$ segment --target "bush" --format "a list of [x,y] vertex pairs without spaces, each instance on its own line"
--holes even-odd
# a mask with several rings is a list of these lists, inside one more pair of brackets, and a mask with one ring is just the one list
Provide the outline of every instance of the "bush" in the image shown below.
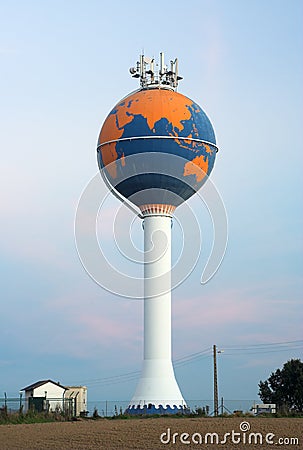
[[94,409],[93,416],[91,416],[95,419],[101,418],[100,417],[98,411],[98,410],[95,406]]
[[202,407],[196,407],[194,412],[196,416],[197,415],[199,417],[205,417],[207,416],[206,412],[205,407],[201,408]]
[[24,414],[21,412],[8,413],[6,409],[0,408],[0,424],[5,424],[38,423],[50,422],[59,421],[66,421],[67,419],[63,414],[59,414],[55,412],[36,412],[31,409]]

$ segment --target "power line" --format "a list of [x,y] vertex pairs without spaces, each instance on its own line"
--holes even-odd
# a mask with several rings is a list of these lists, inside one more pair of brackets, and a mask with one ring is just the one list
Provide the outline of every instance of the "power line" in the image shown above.
[[[115,384],[119,382],[131,381],[139,376],[141,372],[139,371],[128,372],[123,374],[100,378],[82,381],[81,385],[82,384],[92,385],[95,384],[107,385],[110,384]],[[211,348],[207,348],[199,352],[196,352],[192,354],[189,354],[183,357],[176,359],[173,363],[175,367],[179,367],[200,358],[206,354],[204,353],[211,353]]]
[[[232,345],[225,345],[221,347],[228,351],[223,354],[226,356],[234,356],[249,355],[273,353],[288,351],[294,349],[301,349],[303,345],[303,340],[295,340],[293,341],[289,341],[269,343],[249,344],[240,346]],[[127,372],[127,373],[94,379],[83,381],[80,384],[105,386],[133,381],[137,379],[142,372],[138,371]],[[177,368],[187,365],[195,361],[210,358],[212,354],[212,348],[208,347],[198,352],[192,353],[176,359],[173,362],[174,367]]]
[[263,354],[274,353],[278,353],[286,351],[288,351],[291,349],[298,349],[301,347],[295,347],[291,348],[282,348],[274,350],[269,350],[253,352],[248,351],[237,353],[224,353],[226,357],[227,356],[235,356],[248,355]]
[[132,371],[134,372],[130,372],[118,375],[114,375],[112,376],[95,379],[87,380],[82,381],[80,384],[90,385],[94,385],[98,384],[103,385],[114,384],[121,383],[127,381],[131,381],[134,379],[138,378],[139,374],[140,376],[140,371]]
[[303,345],[303,340],[297,340],[293,341],[288,341],[271,343],[251,344],[244,345],[240,346],[236,345],[224,345],[224,349],[225,348],[236,350],[241,349],[241,350],[250,348],[251,347],[262,347],[279,346],[283,346],[291,344],[300,345],[298,344]]
[[203,350],[202,351],[193,353],[180,358],[174,360],[173,363],[174,367],[178,367],[189,364],[190,363],[196,360],[201,359],[207,358],[211,353],[211,348],[207,348]]
[[128,372],[123,374],[100,378],[87,380],[87,382],[94,382],[105,381],[110,379],[111,380],[117,378],[118,378],[140,373],[138,372],[140,371],[131,371],[133,372]]

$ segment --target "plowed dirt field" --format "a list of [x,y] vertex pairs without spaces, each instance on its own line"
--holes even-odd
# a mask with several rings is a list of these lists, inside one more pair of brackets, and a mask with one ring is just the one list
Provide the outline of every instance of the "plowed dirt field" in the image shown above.
[[153,419],[111,420],[104,419],[98,420],[84,420],[73,422],[62,422],[10,425],[0,425],[0,450],[39,450],[43,449],[66,450],[102,449],[107,450],[146,450],[183,449],[197,448],[202,449],[249,450],[273,448],[280,449],[303,449],[303,439],[302,435],[303,419],[255,418],[188,418],[184,419],[168,418]]

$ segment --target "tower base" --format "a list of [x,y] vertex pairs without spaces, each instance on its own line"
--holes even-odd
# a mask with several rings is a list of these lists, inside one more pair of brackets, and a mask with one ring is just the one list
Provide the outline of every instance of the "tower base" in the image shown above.
[[174,374],[172,362],[166,359],[155,359],[151,360],[144,360],[141,376],[137,386],[136,391],[126,411],[126,414],[136,415],[157,414],[185,414],[188,409],[185,401],[181,393]]
[[172,405],[174,406],[166,405],[167,406],[159,405],[157,406],[151,403],[140,407],[140,405],[134,406],[136,405],[131,405],[125,410],[125,414],[132,415],[177,415],[175,414],[183,415],[191,413],[187,406],[183,406]]

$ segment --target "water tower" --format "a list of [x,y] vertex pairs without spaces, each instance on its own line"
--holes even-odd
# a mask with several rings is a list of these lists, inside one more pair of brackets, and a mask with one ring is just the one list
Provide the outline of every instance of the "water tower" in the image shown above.
[[187,408],[175,378],[171,356],[171,241],[172,219],[175,208],[190,197],[203,185],[213,168],[217,150],[215,135],[210,121],[200,106],[192,100],[176,91],[179,79],[177,58],[168,66],[164,64],[164,53],[160,53],[159,65],[152,59],[141,55],[135,67],[130,68],[131,75],[140,80],[140,88],[122,99],[111,111],[103,124],[98,141],[97,153],[99,166],[116,195],[130,202],[140,209],[144,233],[144,356],[142,372],[134,395],[127,410],[129,414],[177,413]]

